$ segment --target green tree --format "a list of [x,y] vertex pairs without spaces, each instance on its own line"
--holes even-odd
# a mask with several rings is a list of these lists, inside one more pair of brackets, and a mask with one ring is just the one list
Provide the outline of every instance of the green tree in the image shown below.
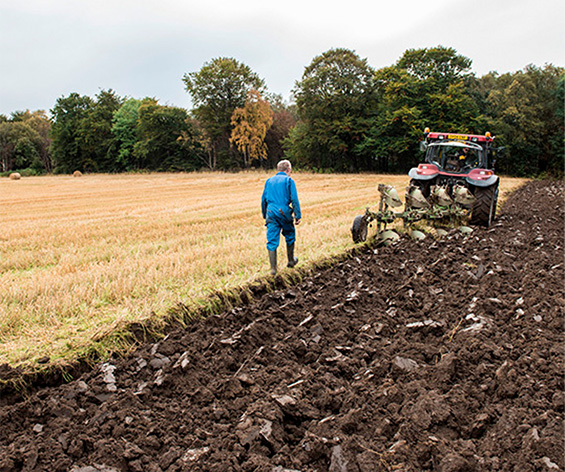
[[370,127],[377,99],[373,77],[374,72],[365,59],[361,59],[354,51],[340,48],[330,50],[314,58],[309,66],[305,68],[301,81],[297,82],[294,91],[299,121],[290,133],[286,147],[291,157],[300,164],[318,168],[331,168],[337,170],[355,170],[366,167],[370,158],[359,145]]
[[231,122],[233,128],[231,133],[230,142],[236,146],[243,156],[243,167],[247,169],[253,161],[261,162],[267,158],[267,146],[265,143],[265,137],[273,121],[273,114],[269,103],[263,100],[259,92],[253,89],[249,91],[244,107],[235,109],[232,115]]
[[564,68],[547,65],[543,68],[528,66],[522,71],[500,75],[494,74],[487,75],[478,80],[475,89],[481,109],[481,113],[478,120],[495,133],[500,141],[506,145],[507,152],[503,161],[498,166],[502,172],[521,176],[529,176],[544,172],[560,175],[563,171],[563,138],[564,134],[563,119],[563,86]]
[[116,156],[117,152],[116,148],[115,137],[112,131],[114,113],[119,109],[123,101],[113,90],[102,90],[96,97],[80,121],[77,138],[77,143],[81,150],[82,155],[84,156],[83,169],[89,171],[109,172],[119,170],[116,165]]
[[137,139],[137,127],[139,116],[139,109],[144,101],[138,99],[130,98],[124,102],[118,110],[114,114],[113,118],[112,133],[115,139],[116,155],[116,165],[119,170],[134,170],[140,168],[140,163],[135,160],[133,152]]
[[55,172],[62,173],[71,173],[76,170],[83,171],[89,166],[90,158],[85,152],[81,145],[84,140],[80,135],[82,120],[86,117],[88,112],[93,105],[92,99],[87,96],[82,96],[76,93],[72,93],[67,97],[62,97],[58,98],[54,107],[51,111],[53,118],[53,124],[51,130],[51,136],[52,140],[51,151],[53,159]]
[[41,136],[28,124],[22,121],[6,121],[0,123],[0,167],[1,171],[5,172],[16,169],[20,169],[33,168],[37,170],[41,170],[41,163],[39,154],[42,144]]
[[222,167],[234,167],[236,157],[230,145],[229,139],[231,135],[231,118],[235,109],[243,107],[249,90],[255,89],[262,93],[265,88],[264,81],[248,66],[232,58],[218,57],[207,63],[197,72],[185,74],[183,79],[186,89],[192,98],[194,115],[206,133],[210,143],[210,151],[214,156],[212,160]]
[[12,113],[10,121],[24,123],[33,129],[39,135],[30,142],[34,148],[34,152],[26,145],[21,149],[28,148],[23,154],[33,155],[32,159],[26,159],[30,163],[29,167],[33,168],[37,172],[51,172],[53,168],[50,149],[51,143],[50,135],[51,129],[51,121],[44,110],[38,110],[33,112],[26,110]]
[[435,84],[440,90],[444,89],[450,85],[472,77],[470,69],[472,64],[471,59],[458,54],[455,49],[441,46],[432,48],[414,49],[407,50],[399,60],[396,65],[399,69],[405,70],[408,74],[422,81],[426,81],[429,84]]
[[194,131],[191,127],[187,111],[181,108],[168,106],[161,106],[154,100],[145,99],[139,108],[138,131],[138,141],[134,144],[133,155],[141,168],[160,171],[196,170],[200,167],[201,151],[196,145],[192,147],[186,145],[186,141],[190,136],[194,136]]
[[454,49],[440,46],[435,48],[412,50],[407,50],[395,65],[378,70],[374,76],[380,99],[372,129],[361,146],[368,150],[372,150],[381,170],[390,171],[405,171],[419,161],[421,157],[418,151],[418,142],[422,137],[424,127],[447,132],[477,132],[475,119],[478,114],[478,108],[469,88],[474,78],[470,71],[471,60],[458,54]]

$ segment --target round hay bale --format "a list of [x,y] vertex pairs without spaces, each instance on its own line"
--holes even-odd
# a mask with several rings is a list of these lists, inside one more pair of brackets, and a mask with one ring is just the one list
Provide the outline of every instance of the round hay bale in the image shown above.
[[12,180],[20,180],[21,178],[21,174],[17,173],[18,172],[14,172],[10,174],[9,177]]
[[72,177],[82,177],[83,174],[79,171],[78,170],[74,171],[72,175],[74,176]]

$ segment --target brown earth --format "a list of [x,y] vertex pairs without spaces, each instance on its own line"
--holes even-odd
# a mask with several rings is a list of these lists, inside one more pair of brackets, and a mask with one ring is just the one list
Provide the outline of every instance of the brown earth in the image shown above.
[[564,182],[533,182],[515,192],[490,230],[478,229],[467,238],[454,231],[443,240],[403,241],[391,248],[363,247],[348,259],[303,280],[298,286],[270,293],[249,304],[170,333],[163,341],[144,346],[129,358],[112,360],[66,385],[38,389],[25,400],[5,397],[0,412],[0,472],[13,471],[265,471],[274,472],[305,471],[354,472],[385,471],[565,471],[564,424]]

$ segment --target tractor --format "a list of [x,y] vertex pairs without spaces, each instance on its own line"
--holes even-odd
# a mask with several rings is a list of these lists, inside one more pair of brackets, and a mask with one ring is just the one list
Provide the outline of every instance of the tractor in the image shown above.
[[[394,235],[389,231],[381,231],[382,227],[401,218],[406,225],[421,220],[468,220],[470,224],[488,227],[492,224],[496,211],[500,179],[494,172],[496,156],[502,154],[503,148],[493,148],[494,137],[488,132],[483,135],[460,134],[433,132],[425,129],[424,140],[420,142],[420,149],[426,152],[425,161],[409,171],[410,185],[406,190],[405,209],[401,214],[390,209],[403,205],[395,189],[386,185],[378,185],[381,198],[378,211],[374,212],[367,208],[366,213],[355,218],[351,230],[354,243],[366,241],[369,223],[377,221],[379,235],[384,234],[385,240]],[[419,239],[423,235],[418,230],[410,233]]]

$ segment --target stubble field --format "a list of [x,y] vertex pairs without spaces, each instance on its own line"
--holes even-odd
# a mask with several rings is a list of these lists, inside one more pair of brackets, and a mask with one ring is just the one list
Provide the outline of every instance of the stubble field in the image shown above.
[[[0,364],[32,365],[38,361],[66,362],[93,350],[119,349],[120,337],[107,337],[130,323],[165,317],[181,305],[192,311],[204,306],[212,293],[234,289],[266,275],[268,271],[263,223],[259,203],[265,179],[271,175],[262,171],[236,174],[209,173],[187,174],[105,175],[29,177],[16,182],[4,178],[0,184],[0,323]],[[297,254],[303,267],[315,261],[336,255],[351,247],[350,226],[354,216],[377,203],[377,183],[391,183],[401,190],[408,184],[407,176],[357,175],[326,175],[299,173],[294,175],[303,209],[303,222],[298,228]],[[501,199],[509,192],[522,184],[524,180],[504,178]],[[284,262],[284,252],[279,250],[279,266]]]

